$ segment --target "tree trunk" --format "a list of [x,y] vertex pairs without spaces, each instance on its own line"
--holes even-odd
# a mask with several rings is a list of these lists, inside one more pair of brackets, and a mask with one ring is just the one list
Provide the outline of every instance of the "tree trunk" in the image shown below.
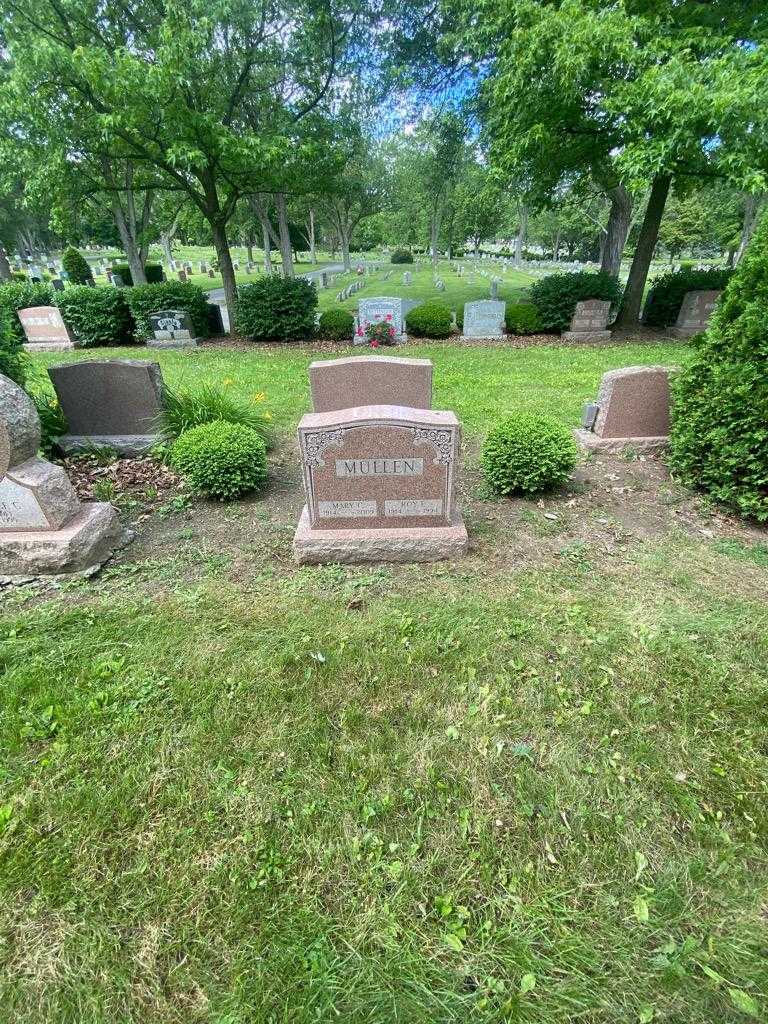
[[308,238],[310,249],[310,258],[312,265],[317,264],[318,260],[316,252],[315,225],[313,209],[310,207],[309,211],[308,232]]
[[278,222],[279,244],[282,260],[284,278],[291,278],[295,276],[293,265],[293,256],[288,223],[285,193],[275,193],[275,200]]
[[346,230],[342,229],[340,231],[340,239],[342,258],[344,269],[347,273],[351,271],[351,262],[349,244],[349,236]]
[[254,262],[253,247],[253,239],[249,237],[246,244],[248,263],[253,264]]
[[751,238],[758,220],[760,212],[766,197],[766,192],[755,194],[749,194],[745,196],[744,214],[741,238],[734,259],[735,264],[739,263],[742,258]]
[[12,280],[12,274],[6,251],[2,245],[0,245],[0,280],[8,282]]
[[616,326],[631,329],[636,327],[639,320],[644,290],[650,265],[658,238],[659,230],[671,184],[672,178],[670,174],[658,174],[653,180],[650,194],[622,301],[616,321]]
[[561,232],[558,228],[555,237],[553,247],[553,261],[558,262],[559,257]]
[[235,274],[230,251],[225,223],[221,220],[217,220],[211,223],[214,244],[219,262],[219,267],[222,277],[225,300],[229,315],[231,330],[234,325],[236,313],[237,297],[237,288]]
[[267,226],[262,222],[262,243],[264,251],[264,272],[270,275],[272,271],[271,250],[271,243],[270,234]]
[[621,183],[605,191],[611,202],[611,206],[605,234],[602,239],[601,256],[601,270],[613,276],[619,276],[623,251],[630,228],[632,212],[632,197],[625,187]]
[[435,207],[430,224],[430,241],[432,262],[433,276],[437,277],[438,257],[438,242],[441,223],[441,213],[437,207]]
[[528,214],[528,207],[524,204],[520,204],[519,209],[519,221],[518,230],[515,239],[515,248],[514,263],[517,268],[521,268],[523,250],[527,236]]

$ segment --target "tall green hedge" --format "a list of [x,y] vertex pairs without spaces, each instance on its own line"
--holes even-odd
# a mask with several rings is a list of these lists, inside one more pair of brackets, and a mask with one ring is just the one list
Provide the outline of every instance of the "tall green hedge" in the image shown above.
[[315,333],[315,312],[318,300],[314,285],[302,278],[285,279],[272,275],[263,277],[258,281],[241,287],[238,292],[237,323],[237,332],[250,340],[298,340],[310,337]]
[[694,342],[697,350],[695,360],[681,371],[673,385],[673,419],[671,433],[671,465],[684,482],[708,492],[712,497],[761,522],[768,522],[768,216],[764,216],[742,261],[727,286],[706,333]]
[[23,387],[26,380],[29,360],[22,347],[22,343],[12,329],[11,312],[6,308],[0,306],[0,373],[9,378],[19,385]]
[[654,279],[647,296],[643,311],[642,321],[648,326],[663,327],[675,325],[685,294],[690,291],[724,289],[731,277],[734,270],[723,268],[714,268],[702,270],[684,267],[678,270],[666,273]]
[[542,331],[563,331],[568,330],[578,302],[593,299],[610,301],[613,308],[617,307],[621,297],[621,289],[617,278],[601,271],[595,272],[580,271],[576,272],[553,274],[537,280],[529,289],[530,299],[538,311]]
[[180,310],[188,312],[194,324],[196,337],[209,337],[209,316],[207,295],[200,288],[188,282],[168,281],[166,282],[135,286],[123,292],[136,324],[136,336],[142,339],[150,338],[152,333],[148,315],[165,310]]
[[0,309],[5,310],[9,315],[11,333],[18,343],[22,344],[26,338],[17,314],[18,310],[31,307],[55,305],[53,288],[46,284],[34,284],[27,282],[18,282],[15,281],[0,285]]
[[93,288],[86,286],[72,286],[57,294],[57,304],[64,320],[79,344],[85,347],[104,345],[117,346],[131,343],[134,339],[134,321],[122,290],[113,288]]

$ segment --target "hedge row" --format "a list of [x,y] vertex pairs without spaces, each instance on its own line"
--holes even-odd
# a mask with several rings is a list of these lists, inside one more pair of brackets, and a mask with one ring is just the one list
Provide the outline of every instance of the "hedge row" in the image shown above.
[[189,313],[198,337],[206,337],[210,334],[208,300],[204,292],[193,284],[175,281],[144,285],[123,289],[74,285],[56,293],[49,285],[11,282],[0,286],[0,316],[4,321],[11,340],[20,346],[25,338],[17,314],[17,310],[35,306],[58,306],[65,322],[82,346],[89,347],[108,345],[118,346],[132,343],[135,339],[146,340],[151,334],[149,315],[167,309],[183,310]]

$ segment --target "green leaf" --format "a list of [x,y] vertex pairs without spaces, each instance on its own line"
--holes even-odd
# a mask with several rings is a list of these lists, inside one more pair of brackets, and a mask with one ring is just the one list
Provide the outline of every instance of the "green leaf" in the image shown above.
[[730,988],[728,991],[732,1004],[740,1011],[751,1017],[758,1018],[759,1014],[759,1008],[755,999],[747,993],[739,989]]
[[649,920],[649,908],[647,902],[643,896],[637,896],[634,901],[633,906],[633,911],[636,918],[641,924],[646,924]]
[[650,1004],[645,1004],[639,1009],[638,1020],[639,1024],[650,1024],[652,1021],[655,1014],[654,1008]]
[[520,994],[525,994],[535,989],[536,983],[536,975],[532,973],[527,973],[522,976],[520,983]]
[[648,865],[648,860],[642,852],[636,851],[634,855],[636,866],[635,881],[638,880]]
[[447,931],[443,936],[443,941],[448,947],[457,952],[461,952],[464,947],[460,938],[455,934]]
[[720,984],[724,983],[725,979],[713,969],[704,964],[700,964],[703,973],[717,984]]

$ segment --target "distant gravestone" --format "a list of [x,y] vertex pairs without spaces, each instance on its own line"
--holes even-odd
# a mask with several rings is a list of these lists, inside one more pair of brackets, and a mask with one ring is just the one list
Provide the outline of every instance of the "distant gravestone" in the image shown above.
[[358,316],[362,328],[366,324],[378,322],[390,319],[395,329],[397,339],[402,340],[405,323],[405,317],[409,309],[415,306],[416,302],[395,297],[380,296],[361,300],[359,304]]
[[77,572],[101,565],[125,539],[116,510],[108,503],[81,505],[63,467],[52,464],[37,456],[41,436],[40,421],[33,402],[15,383],[0,374],[0,570],[11,576],[35,574],[61,574]]
[[611,302],[594,299],[577,302],[570,328],[567,332],[563,332],[562,336],[565,340],[591,342],[609,340],[612,334],[607,328],[611,306]]
[[146,341],[147,347],[154,348],[193,348],[197,346],[197,340],[194,335],[194,327],[189,313],[182,310],[165,310],[149,315],[150,325],[154,336]]
[[177,273],[178,280],[183,283],[187,281],[187,273],[185,269],[179,269]]
[[64,291],[64,282],[58,278],[54,278],[51,282],[52,288],[56,291]]
[[490,285],[490,299],[496,301],[498,300],[498,287],[499,283],[497,278],[492,278]]
[[24,346],[28,351],[56,351],[69,350],[75,348],[75,340],[66,326],[58,308],[50,306],[46,307],[34,307],[18,310],[18,316],[23,328],[27,340]]
[[469,302],[464,306],[463,325],[463,336],[468,337],[476,337],[481,338],[502,336],[504,332],[504,325],[506,304],[502,301],[488,300]]
[[685,294],[675,326],[670,332],[674,337],[683,338],[690,337],[706,330],[710,319],[719,298],[722,293],[720,290],[702,290],[700,291],[692,291]]
[[403,286],[410,286],[412,282],[412,273],[409,271],[405,271],[403,274]]
[[209,278],[212,279],[215,277],[215,272],[211,269],[209,269],[207,273]]
[[83,451],[96,447],[109,447],[125,455],[141,454],[163,439],[163,381],[159,365],[153,362],[137,360],[92,360],[53,366],[48,371],[68,426],[68,433],[56,440],[63,452]]
[[665,447],[668,441],[670,421],[670,399],[669,376],[675,370],[662,366],[641,366],[613,370],[603,375],[597,399],[585,406],[582,428],[576,431],[577,440],[588,450],[618,452],[630,448],[640,451],[651,451]]
[[459,454],[460,428],[454,413],[388,405],[372,405],[304,415],[298,429],[306,503],[294,539],[294,557],[300,562],[430,561],[458,556],[467,549],[467,533],[455,504],[455,475]]
[[402,405],[408,407],[430,409],[432,401],[432,364],[430,360],[371,355],[312,362],[309,369],[313,409],[316,414],[350,407],[350,400],[356,405]]

